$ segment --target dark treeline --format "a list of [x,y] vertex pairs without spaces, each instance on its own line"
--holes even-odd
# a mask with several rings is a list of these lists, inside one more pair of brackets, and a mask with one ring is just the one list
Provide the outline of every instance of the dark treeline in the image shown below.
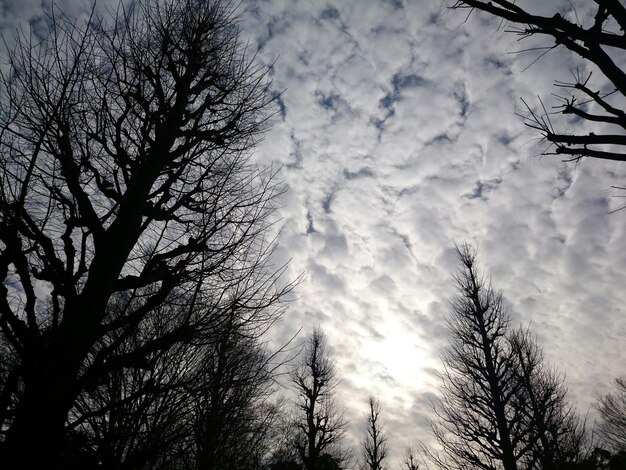
[[[0,261],[4,274],[0,307],[0,469],[254,470],[390,469],[390,455],[383,403],[371,396],[364,407],[363,440],[359,450],[346,445],[347,420],[338,398],[339,376],[327,338],[319,328],[309,334],[295,358],[285,348],[272,351],[269,330],[284,314],[287,297],[297,282],[283,281],[284,268],[271,265],[276,199],[282,190],[274,171],[254,165],[249,156],[269,125],[272,101],[268,70],[259,65],[240,39],[238,19],[232,3],[206,0],[143,0],[100,16],[94,11],[84,23],[52,11],[48,19],[48,36],[35,43],[30,36],[19,36],[8,56],[8,71],[0,75]],[[527,327],[512,324],[499,294],[479,274],[474,250],[465,245],[458,249],[461,267],[448,321],[451,344],[443,358],[441,397],[431,429],[439,447],[420,446],[406,453],[405,468],[562,469],[623,469],[626,456],[626,381],[617,378],[614,391],[599,398],[597,438],[568,401],[563,377],[545,362],[540,344]],[[280,389],[278,372],[286,370],[289,390]],[[604,2],[611,11],[623,13],[616,2]]]

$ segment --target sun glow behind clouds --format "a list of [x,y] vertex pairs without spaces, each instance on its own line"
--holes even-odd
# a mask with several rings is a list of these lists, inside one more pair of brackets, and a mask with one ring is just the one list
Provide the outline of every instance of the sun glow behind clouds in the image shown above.
[[372,378],[377,377],[384,379],[386,391],[390,392],[396,385],[404,389],[413,390],[423,388],[429,380],[423,371],[427,367],[434,367],[438,365],[432,361],[432,354],[424,344],[420,342],[418,333],[409,329],[404,325],[393,315],[384,315],[385,321],[377,330],[382,337],[374,340],[363,342],[358,355],[368,362],[377,365],[376,370],[372,372]]

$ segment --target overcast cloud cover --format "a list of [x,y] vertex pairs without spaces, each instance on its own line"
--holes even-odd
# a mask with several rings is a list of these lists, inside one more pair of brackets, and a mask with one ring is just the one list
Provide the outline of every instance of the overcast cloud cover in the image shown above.
[[[586,160],[575,165],[539,155],[546,145],[516,117],[521,97],[537,105],[536,95],[547,96],[554,91],[552,81],[569,78],[569,69],[580,65],[570,53],[560,49],[534,63],[537,53],[510,54],[533,43],[519,43],[516,36],[503,33],[500,22],[475,12],[465,23],[465,13],[448,11],[443,0],[314,0],[248,0],[243,3],[243,35],[261,60],[271,66],[277,100],[275,123],[255,155],[261,163],[282,166],[281,175],[289,191],[283,197],[277,263],[291,259],[290,275],[306,274],[295,301],[274,334],[286,339],[303,326],[302,338],[317,324],[327,332],[342,380],[339,401],[346,406],[353,425],[352,439],[361,438],[362,414],[368,394],[379,395],[384,410],[393,460],[400,459],[405,446],[428,437],[425,421],[438,385],[439,355],[447,341],[443,322],[454,287],[451,275],[457,268],[453,242],[467,241],[480,246],[479,261],[497,288],[502,289],[516,322],[531,323],[551,363],[567,376],[570,394],[584,414],[592,404],[595,393],[606,392],[613,377],[626,374],[626,210],[612,214],[626,200],[612,197],[611,185],[626,185],[626,164]],[[37,25],[42,9],[41,2],[0,0],[2,28],[11,32],[20,23]],[[560,5],[563,15],[573,15],[569,1],[521,1],[535,12],[553,14]],[[74,0],[57,3],[69,13],[88,10],[88,1]],[[577,14],[584,19],[586,2],[579,1]]]

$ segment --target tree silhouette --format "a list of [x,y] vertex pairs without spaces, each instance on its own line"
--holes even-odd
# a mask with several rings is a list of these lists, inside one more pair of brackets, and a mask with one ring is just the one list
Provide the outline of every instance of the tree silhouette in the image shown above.
[[363,469],[372,470],[385,470],[384,460],[387,458],[388,451],[387,444],[387,439],[383,431],[380,415],[382,411],[379,400],[371,396],[368,399],[368,409],[366,413],[365,437],[362,443],[362,449]]
[[257,338],[262,325],[242,320],[241,312],[232,312],[232,316],[216,323],[213,331],[202,338],[202,344],[177,346],[162,354],[152,369],[130,368],[110,374],[97,389],[80,394],[72,413],[69,427],[81,438],[82,450],[79,456],[91,455],[100,462],[100,468],[157,469],[176,464],[183,467],[204,468],[255,468],[260,466],[273,440],[274,427],[282,407],[274,399],[274,368],[269,362],[278,360],[276,354],[269,354]]
[[626,453],[626,378],[616,378],[614,384],[615,391],[598,398],[597,408],[601,419],[600,423],[598,427],[598,431],[603,441],[603,444],[615,451]]
[[546,366],[543,352],[529,328],[518,328],[509,335],[510,348],[517,359],[515,377],[521,385],[516,397],[514,406],[521,410],[525,417],[525,425],[528,429],[526,445],[530,450],[521,458],[522,468],[549,470],[568,468],[580,460],[585,453],[586,441],[586,433],[584,424],[569,404],[566,396],[567,392],[562,377]]
[[465,244],[456,248],[462,267],[456,275],[457,294],[451,302],[452,313],[448,320],[451,336],[451,345],[443,357],[444,366],[441,402],[435,408],[437,418],[431,424],[436,439],[443,449],[443,455],[425,447],[421,448],[427,458],[443,468],[522,469],[554,469],[569,468],[580,460],[586,444],[584,426],[566,400],[566,389],[561,377],[546,366],[542,350],[528,328],[511,329],[509,314],[503,304],[502,294],[494,290],[476,270],[476,250]]
[[278,273],[266,264],[273,245],[267,237],[279,189],[271,171],[256,168],[248,154],[268,125],[269,94],[265,70],[257,65],[240,41],[238,23],[229,3],[205,0],[155,1],[138,1],[126,10],[122,5],[110,18],[93,14],[84,24],[51,12],[48,35],[37,44],[22,36],[8,56],[9,70],[0,76],[0,255],[5,280],[0,298],[0,327],[15,363],[2,377],[0,428],[6,435],[0,451],[1,468],[60,468],[69,452],[66,422],[78,396],[126,369],[154,369],[163,352],[182,344],[193,345],[222,315],[235,309],[250,312],[273,312],[290,286],[277,284]]
[[[403,459],[401,468],[404,470],[419,470],[420,466],[420,461],[422,460],[418,456],[416,452],[413,447],[409,447],[405,449],[404,459]],[[427,450],[423,445],[422,447],[427,453]]]
[[246,329],[229,324],[217,335],[215,342],[205,349],[199,372],[200,379],[191,403],[192,453],[197,467],[209,469],[232,468],[252,469],[260,467],[274,440],[275,429],[282,407],[273,397],[275,381],[271,361],[275,359],[275,355],[270,355],[252,336],[246,334]]
[[296,434],[294,444],[305,470],[321,470],[329,467],[331,460],[340,466],[348,457],[341,447],[341,441],[345,434],[348,423],[344,418],[343,413],[339,410],[334,398],[335,391],[338,384],[334,363],[327,350],[326,338],[320,328],[316,328],[308,339],[298,364],[291,374],[291,380],[298,395],[294,428]]
[[524,415],[513,405],[520,386],[515,379],[516,358],[508,346],[506,337],[509,324],[509,315],[503,304],[502,295],[488,285],[477,271],[476,262],[476,251],[465,243],[456,249],[462,266],[455,278],[458,293],[451,302],[452,313],[448,320],[451,337],[451,345],[443,357],[444,366],[441,404],[436,409],[437,420],[431,424],[436,439],[443,449],[446,461],[433,454],[434,460],[445,468],[469,468],[517,470],[517,462],[527,449],[519,450],[520,443],[526,442],[528,430],[523,426]]
[[[527,106],[526,125],[540,131],[554,150],[547,150],[546,154],[565,155],[570,161],[586,157],[622,161],[626,161],[626,113],[623,100],[626,96],[626,74],[621,67],[620,56],[626,48],[626,40],[623,32],[626,27],[626,8],[619,0],[595,0],[595,13],[586,24],[580,23],[579,14],[575,15],[576,20],[568,19],[557,12],[552,16],[543,16],[535,14],[518,3],[510,0],[457,0],[451,8],[480,10],[507,21],[511,31],[523,37],[549,37],[554,41],[532,48],[543,50],[543,54],[563,46],[584,60],[588,68],[599,71],[601,77],[595,81],[592,72],[572,71],[572,80],[554,82],[560,91],[556,96],[557,104],[554,111],[548,112],[543,104],[540,110],[536,111]],[[561,115],[560,121],[567,125],[569,116],[586,122],[587,133],[572,134],[566,129],[559,129],[553,123],[553,115]]]

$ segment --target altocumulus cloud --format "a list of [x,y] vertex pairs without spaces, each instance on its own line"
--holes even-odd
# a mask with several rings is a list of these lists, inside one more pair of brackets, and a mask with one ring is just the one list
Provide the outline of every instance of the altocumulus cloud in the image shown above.
[[[249,2],[244,26],[263,61],[276,62],[273,72],[275,90],[282,91],[280,116],[259,152],[258,159],[281,163],[288,190],[284,203],[279,257],[291,260],[292,273],[306,272],[307,280],[299,287],[299,297],[282,325],[286,334],[303,325],[307,332],[317,323],[325,328],[334,347],[342,379],[341,396],[353,421],[353,440],[359,439],[364,401],[369,393],[379,394],[386,411],[390,443],[397,460],[406,445],[428,437],[426,422],[438,383],[439,355],[447,340],[443,320],[453,288],[451,274],[456,269],[453,242],[467,240],[480,246],[481,263],[496,286],[503,290],[516,322],[530,322],[543,342],[549,360],[567,375],[571,395],[584,413],[613,377],[623,373],[626,305],[626,226],[622,213],[607,214],[620,203],[611,197],[610,186],[626,180],[625,166],[603,162],[568,164],[541,155],[543,143],[516,116],[523,96],[532,103],[535,96],[551,94],[554,79],[567,78],[570,69],[580,65],[574,56],[556,51],[533,64],[537,54],[515,52],[534,44],[503,33],[499,21],[475,14],[466,23],[464,15],[448,11],[442,1],[275,1]],[[536,11],[573,15],[570,3],[531,1]],[[584,2],[578,2],[578,15],[588,14]]]
[[[544,343],[548,359],[567,375],[571,393],[583,413],[614,376],[624,374],[626,323],[626,226],[623,213],[607,214],[620,203],[611,197],[610,186],[626,182],[626,167],[608,162],[584,162],[574,165],[539,155],[544,147],[516,116],[520,97],[548,96],[554,79],[567,79],[570,69],[579,65],[573,56],[557,51],[532,64],[537,55],[511,53],[534,44],[503,33],[498,21],[476,14],[469,18],[447,10],[442,0],[296,0],[246,0],[241,24],[250,39],[250,50],[269,65],[277,94],[275,124],[254,157],[264,164],[278,164],[289,192],[284,195],[277,262],[291,259],[290,273],[307,275],[291,308],[275,333],[278,343],[302,326],[306,332],[319,323],[326,331],[336,354],[342,383],[339,398],[347,407],[352,423],[351,439],[358,440],[366,396],[371,393],[381,396],[393,458],[400,459],[404,446],[428,437],[426,420],[437,392],[439,355],[447,340],[443,321],[453,289],[451,274],[456,268],[453,242],[466,240],[480,246],[480,262],[497,287],[502,289],[516,321],[529,322]],[[37,28],[42,20],[41,1],[1,2],[0,28],[11,34],[18,25]],[[531,10],[573,16],[570,1],[552,2],[532,0]],[[68,15],[87,15],[90,2],[74,0],[61,5]],[[583,0],[576,2],[578,15],[589,14]],[[116,3],[109,0],[98,2],[97,9]]]

